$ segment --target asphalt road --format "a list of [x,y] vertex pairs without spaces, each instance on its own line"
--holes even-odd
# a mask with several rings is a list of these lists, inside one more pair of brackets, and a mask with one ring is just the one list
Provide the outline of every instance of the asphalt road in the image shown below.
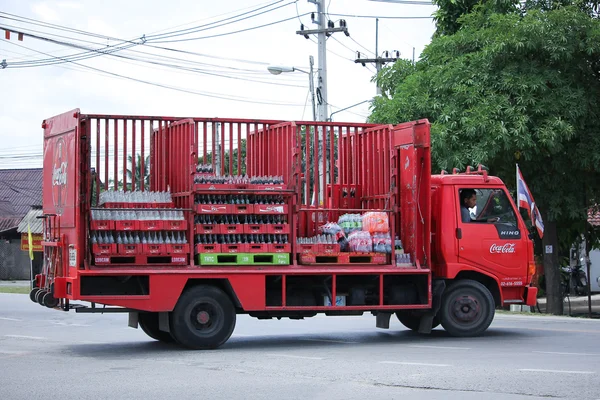
[[31,302],[26,295],[0,294],[0,399],[29,399],[47,397],[66,399],[199,399],[466,399],[600,399],[600,321],[558,317],[498,315],[485,336],[473,339],[450,338],[440,327],[429,336],[421,336],[406,329],[394,318],[388,331],[375,328],[375,319],[369,314],[362,317],[317,317],[303,321],[283,320],[262,321],[239,315],[235,334],[220,350],[192,351],[152,341],[140,330],[128,329],[126,314],[91,315],[49,310]]

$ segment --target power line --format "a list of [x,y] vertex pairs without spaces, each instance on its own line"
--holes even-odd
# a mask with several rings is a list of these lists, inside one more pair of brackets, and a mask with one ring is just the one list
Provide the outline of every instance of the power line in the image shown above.
[[[117,54],[113,54],[120,49],[114,49],[108,53],[103,50],[89,49],[92,54],[82,53],[78,56],[67,56],[61,57],[51,56],[51,62],[38,60],[34,61],[19,62],[7,64],[7,68],[19,68],[36,67],[52,65],[87,59],[101,55],[107,55],[118,58],[176,69],[196,73],[226,78],[281,86],[296,87],[305,87],[305,85],[299,85],[287,84],[279,82],[272,82],[226,75],[203,69],[183,66],[175,64],[167,63]],[[55,41],[51,39],[25,33],[28,36],[38,39],[51,41],[52,43],[79,48],[87,48],[72,43]],[[250,72],[259,72],[251,70],[243,70]],[[152,54],[141,52],[139,53],[151,55]],[[162,58],[170,58],[162,56]]]
[[[208,97],[242,102],[251,101],[255,103],[271,105],[290,106],[301,106],[296,103],[283,103],[271,102],[264,100],[259,100],[237,96],[237,98],[232,96],[227,97],[222,95],[209,92],[201,92],[167,85],[144,80],[127,76],[81,64],[73,61],[68,61],[71,63],[91,70],[101,72],[110,75],[133,81],[176,91]],[[52,57],[52,55],[20,45],[13,43],[13,45],[37,52]]]
[[[296,18],[296,16],[277,21],[248,28],[236,31],[235,31],[207,36],[191,38],[172,40],[166,40],[152,41],[152,43],[169,43],[189,41],[195,40],[199,40],[212,38],[225,36],[234,34],[241,33],[266,27],[271,26],[291,20]],[[302,16],[310,14],[306,13]]]
[[[264,66],[269,64],[268,63],[259,61],[239,59],[237,58],[226,57],[210,55],[202,53],[185,50],[176,49],[160,46],[152,45],[146,42],[145,47],[153,48],[178,53],[210,58],[253,64]],[[130,42],[132,41],[88,32],[75,29],[60,25],[52,24],[30,18],[22,17],[0,11],[0,14],[12,15],[25,20],[28,20],[19,22],[43,24],[56,29],[64,30],[85,35],[122,42]],[[83,41],[80,39],[73,39],[76,40]],[[27,22],[27,21],[34,21],[32,22]]]
[[383,16],[365,15],[361,15],[341,14],[330,14],[334,16],[339,16],[349,18],[371,18],[376,19],[374,18],[385,19],[432,19],[435,17],[431,16]]
[[[295,3],[297,0],[292,1],[269,10],[263,11],[257,14],[246,16],[234,21],[227,22],[226,21],[247,15],[272,6],[282,2],[283,0],[279,0],[265,6],[231,17],[215,22],[187,29],[163,34],[153,35],[148,35],[148,40],[159,39],[166,39],[172,37],[180,36],[212,29],[224,26],[268,13]],[[222,22],[225,22],[219,25]]]

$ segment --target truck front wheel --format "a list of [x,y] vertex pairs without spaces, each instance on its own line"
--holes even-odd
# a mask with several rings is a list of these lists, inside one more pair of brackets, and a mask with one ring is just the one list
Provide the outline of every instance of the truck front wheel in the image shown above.
[[441,308],[439,312],[441,323],[445,330],[453,336],[462,337],[466,337],[477,336],[483,333],[489,326],[494,318],[495,310],[494,300],[489,290],[482,284],[476,281],[470,280],[461,280],[452,284],[446,291],[443,297]]
[[229,297],[217,287],[201,285],[188,288],[181,296],[171,315],[171,334],[178,343],[186,347],[194,349],[213,349],[219,347],[227,341],[233,332],[236,321],[236,311]]

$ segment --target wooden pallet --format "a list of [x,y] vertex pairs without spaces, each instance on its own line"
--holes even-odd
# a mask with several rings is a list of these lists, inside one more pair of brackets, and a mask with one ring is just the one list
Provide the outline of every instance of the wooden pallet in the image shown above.
[[118,254],[107,255],[103,254],[94,256],[94,264],[97,266],[130,266],[134,267],[141,266],[167,266],[172,265],[174,266],[189,265],[189,258],[188,254],[175,254],[171,255],[167,254],[163,255],[128,255]]
[[215,266],[224,265],[288,265],[290,264],[290,254],[286,253],[206,253],[202,254],[198,254],[196,260],[199,265]]
[[365,265],[369,264],[376,265],[384,265],[389,263],[388,258],[389,254],[377,253],[339,253],[335,254],[327,253],[306,253],[298,255],[299,263],[303,265],[350,265],[348,264]]

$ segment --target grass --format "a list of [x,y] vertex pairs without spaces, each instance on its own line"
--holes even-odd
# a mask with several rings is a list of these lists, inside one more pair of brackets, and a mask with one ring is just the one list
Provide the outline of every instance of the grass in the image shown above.
[[28,286],[23,287],[21,286],[0,286],[0,293],[24,294],[29,294],[30,290]]

